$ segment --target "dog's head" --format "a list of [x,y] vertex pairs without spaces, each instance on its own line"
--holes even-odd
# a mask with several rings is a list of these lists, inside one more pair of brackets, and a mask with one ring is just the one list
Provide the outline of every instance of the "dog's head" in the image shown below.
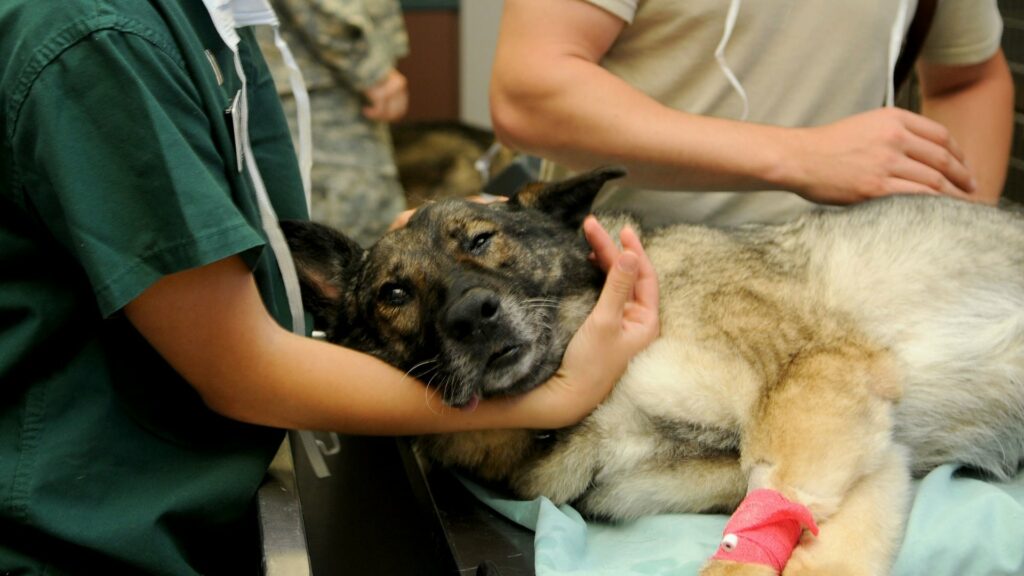
[[586,258],[590,250],[578,229],[605,181],[625,175],[620,168],[604,168],[559,183],[526,185],[506,203],[481,204],[463,200],[444,200],[419,208],[405,227],[389,232],[367,250],[330,228],[309,222],[281,222],[299,273],[305,307],[313,315],[316,328],[327,332],[328,340],[372,354],[437,388],[451,406],[465,406],[479,397],[523,393],[548,379],[557,369],[570,338],[593,307],[603,276]]

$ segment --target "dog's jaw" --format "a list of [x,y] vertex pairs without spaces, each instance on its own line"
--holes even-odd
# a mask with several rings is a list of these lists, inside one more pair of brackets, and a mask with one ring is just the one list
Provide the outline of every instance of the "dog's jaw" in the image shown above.
[[435,382],[442,393],[445,402],[454,407],[466,406],[476,398],[523,394],[542,384],[555,374],[561,363],[562,357],[575,331],[583,322],[596,300],[596,293],[587,292],[567,297],[548,297],[541,299],[506,298],[503,302],[503,329],[488,342],[475,342],[472,347],[452,346],[442,351],[442,363],[445,367],[446,379]]

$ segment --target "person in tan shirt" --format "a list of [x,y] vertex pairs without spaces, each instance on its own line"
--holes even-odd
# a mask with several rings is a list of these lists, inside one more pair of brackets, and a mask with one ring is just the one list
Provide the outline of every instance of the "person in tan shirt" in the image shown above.
[[598,205],[631,208],[652,224],[681,220],[724,224],[783,220],[819,204],[847,204],[890,193],[925,192],[995,203],[1003,188],[1012,132],[1013,84],[1000,44],[1002,22],[995,1],[941,0],[916,68],[923,96],[922,115],[885,105],[893,102],[892,73],[899,47],[916,7],[916,1],[865,0],[857,2],[769,0],[741,2],[646,0],[505,0],[491,89],[491,106],[496,135],[510,147],[547,159],[541,173],[545,180],[601,164],[623,163],[631,174],[624,184],[605,192]]

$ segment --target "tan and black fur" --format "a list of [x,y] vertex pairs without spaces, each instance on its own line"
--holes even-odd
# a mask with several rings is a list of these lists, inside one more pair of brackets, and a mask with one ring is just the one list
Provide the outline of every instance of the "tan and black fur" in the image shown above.
[[[658,272],[661,292],[661,337],[636,357],[608,399],[579,425],[543,436],[524,429],[423,437],[418,448],[442,464],[466,468],[487,479],[505,482],[524,499],[543,494],[557,503],[571,503],[590,516],[615,520],[662,512],[731,511],[749,490],[770,487],[809,507],[822,528],[819,537],[804,536],[784,574],[887,574],[902,536],[911,476],[952,461],[998,479],[1012,476],[1024,461],[1024,218],[1018,213],[934,197],[904,196],[808,214],[788,224],[721,229],[683,225],[645,232],[644,245]],[[605,168],[556,185],[530,185],[507,203],[438,202],[421,209],[404,229],[391,232],[367,251],[316,225],[289,224],[285,227],[303,278],[307,305],[331,340],[370,352],[434,386],[449,404],[461,407],[479,396],[521,393],[545,381],[557,368],[567,342],[595,302],[602,279],[587,260],[588,248],[577,229],[602,183],[623,173]],[[702,574],[767,574],[765,567],[711,561]],[[619,228],[629,219],[608,216],[605,226]]]

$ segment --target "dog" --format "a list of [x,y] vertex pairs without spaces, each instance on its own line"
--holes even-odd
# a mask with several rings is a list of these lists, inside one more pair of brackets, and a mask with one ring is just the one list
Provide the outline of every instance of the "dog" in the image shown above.
[[[556,504],[571,503],[587,516],[615,521],[668,512],[731,512],[752,491],[766,487],[807,508],[821,528],[816,538],[804,534],[786,566],[784,574],[885,574],[890,569],[903,534],[911,479],[943,463],[955,462],[998,480],[1012,477],[1024,461],[1024,214],[930,195],[904,195],[870,201],[849,208],[816,210],[784,224],[717,228],[685,224],[641,232],[643,244],[657,271],[660,287],[660,337],[634,358],[609,397],[578,425],[544,434],[521,429],[427,436],[417,439],[417,450],[443,465],[466,469],[485,480],[506,483],[520,498],[548,497]],[[422,207],[403,228],[389,232],[367,251],[331,229],[313,223],[282,223],[300,274],[305,304],[330,341],[365,351],[429,383],[451,406],[466,406],[481,397],[524,393],[556,372],[566,345],[595,303],[604,277],[588,260],[589,248],[579,230],[602,184],[625,173],[619,168],[601,168],[558,183],[526,185],[506,203],[485,204],[449,199]],[[711,559],[701,574],[775,574],[765,565]],[[609,231],[638,224],[622,213],[599,218]]]

